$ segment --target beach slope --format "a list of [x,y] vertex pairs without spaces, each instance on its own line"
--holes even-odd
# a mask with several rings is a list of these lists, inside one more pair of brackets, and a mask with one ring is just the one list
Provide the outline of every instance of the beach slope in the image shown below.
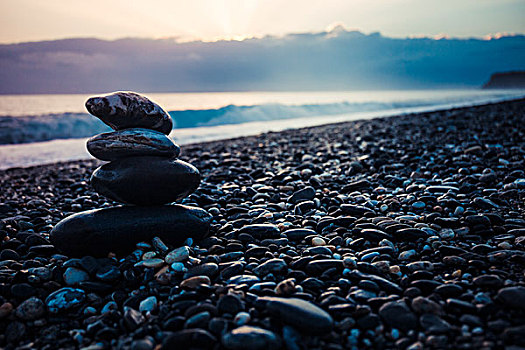
[[[0,347],[69,348],[79,347],[152,349],[161,343],[166,348],[289,348],[344,349],[355,348],[501,348],[525,343],[525,217],[525,99],[495,104],[290,130],[247,137],[185,146],[181,158],[199,168],[203,181],[199,189],[181,203],[205,208],[213,217],[211,236],[199,242],[185,242],[189,245],[167,257],[161,246],[148,242],[129,255],[74,259],[59,254],[48,240],[48,233],[59,220],[72,213],[115,205],[92,190],[87,180],[99,161],[79,161],[0,171]],[[142,258],[160,258],[157,264],[141,263]]]

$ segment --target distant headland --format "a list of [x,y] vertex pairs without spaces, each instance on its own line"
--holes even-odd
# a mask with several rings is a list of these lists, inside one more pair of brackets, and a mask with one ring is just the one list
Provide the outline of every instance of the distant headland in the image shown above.
[[492,74],[489,81],[483,85],[483,89],[525,89],[525,71],[512,71],[508,72],[501,72]]

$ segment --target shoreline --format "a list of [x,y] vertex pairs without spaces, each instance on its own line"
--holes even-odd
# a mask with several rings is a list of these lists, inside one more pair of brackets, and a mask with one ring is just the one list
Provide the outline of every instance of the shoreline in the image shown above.
[[[295,129],[297,124],[304,125],[299,128],[304,128],[329,125],[377,118],[395,117],[413,114],[453,110],[520,100],[524,98],[511,98],[503,97],[473,102],[449,103],[430,106],[404,108],[336,115],[330,115],[319,117],[307,117],[268,121],[259,121],[237,124],[230,124],[211,127],[205,127],[174,129],[171,135],[175,142],[181,145],[219,141],[248,136],[255,136],[262,133],[273,132],[279,132],[284,130]],[[50,164],[57,162],[92,159],[85,148],[86,137],[77,139],[58,139],[49,141],[15,144],[0,145],[0,171],[15,167],[23,167]],[[225,139],[224,135],[229,135]]]
[[[299,128],[216,141],[184,145],[181,159],[197,166],[203,178],[200,188],[181,203],[201,207],[213,216],[210,237],[188,245],[190,258],[183,260],[181,271],[165,265],[149,268],[139,265],[143,254],[164,256],[151,245],[138,246],[138,253],[100,259],[75,259],[62,255],[48,242],[48,233],[59,220],[75,212],[117,205],[94,192],[87,182],[98,161],[82,160],[0,170],[0,346],[8,350],[24,346],[38,348],[125,348],[146,349],[196,346],[213,349],[270,348],[276,349],[451,348],[508,348],[525,343],[525,202],[525,98],[507,102]],[[48,304],[51,293],[70,287],[85,296],[78,301],[65,301],[64,311],[55,315]],[[83,278],[81,282],[68,281],[66,271],[73,267]],[[110,279],[101,279],[97,269],[120,271]],[[190,284],[196,277],[205,283],[197,287]]]

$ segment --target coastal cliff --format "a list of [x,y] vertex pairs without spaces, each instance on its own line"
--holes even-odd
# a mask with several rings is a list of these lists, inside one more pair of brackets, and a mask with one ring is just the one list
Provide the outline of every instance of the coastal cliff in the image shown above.
[[489,81],[483,85],[483,89],[525,89],[525,71],[512,71],[510,72],[504,72],[496,73],[492,74]]

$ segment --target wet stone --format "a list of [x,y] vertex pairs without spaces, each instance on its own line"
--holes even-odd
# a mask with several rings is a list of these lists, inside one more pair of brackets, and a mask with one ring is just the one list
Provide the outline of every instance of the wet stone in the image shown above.
[[281,259],[271,259],[256,267],[258,268],[254,269],[254,273],[259,276],[264,276],[270,273],[277,274],[281,274],[285,272],[287,268],[287,265],[285,261]]
[[236,314],[240,311],[244,309],[244,306],[241,300],[237,296],[231,295],[225,295],[218,300],[217,307],[218,311],[222,314],[227,313],[231,315],[235,315]]
[[96,278],[100,280],[105,282],[109,282],[117,280],[121,275],[120,271],[117,267],[113,266],[106,265],[99,269],[96,273]]
[[124,254],[132,251],[138,242],[151,240],[154,236],[159,235],[167,244],[180,245],[189,237],[196,239],[204,238],[208,233],[211,216],[202,209],[177,205],[170,206],[150,207],[118,207],[92,210],[72,215],[63,220],[54,227],[50,236],[52,242],[61,251],[71,256],[81,256],[85,255],[106,256],[110,252]]
[[305,237],[316,234],[316,231],[309,229],[298,228],[296,229],[291,229],[284,232],[284,233],[289,240],[296,241],[300,241],[304,239]]
[[424,231],[420,229],[412,228],[404,228],[406,229],[401,229],[396,232],[394,237],[398,240],[403,241],[415,241],[419,239],[424,239],[428,237],[428,234]]
[[499,287],[503,283],[500,277],[496,275],[480,275],[482,276],[478,276],[473,279],[473,283],[478,286],[483,287],[495,288]]
[[249,286],[251,286],[260,281],[260,280],[261,279],[256,276],[250,275],[237,275],[232,277],[226,282],[229,284],[239,285],[242,284],[246,284]]
[[502,303],[506,306],[510,308],[514,308],[518,309],[525,310],[525,287],[521,286],[516,286],[514,287],[508,287],[500,289],[497,294],[496,299]]
[[288,202],[295,204],[305,201],[312,200],[315,196],[315,189],[312,187],[306,187],[302,189],[295,192],[288,198]]
[[215,263],[204,263],[206,264],[197,265],[190,268],[188,270],[184,275],[184,278],[187,278],[195,276],[203,275],[212,278],[218,274],[219,268],[217,264]]
[[11,303],[7,302],[6,302],[1,305],[0,306],[0,319],[2,319],[6,317],[11,313],[13,309],[13,305]]
[[184,325],[185,328],[206,328],[210,319],[211,316],[209,311],[203,311],[192,316],[187,319]]
[[183,246],[175,249],[166,255],[165,259],[164,259],[166,263],[171,264],[175,262],[179,262],[187,260],[189,256],[189,250],[187,246]]
[[152,130],[135,128],[121,130],[108,133],[99,134],[91,138],[87,142],[87,149],[92,156],[101,160],[112,161],[123,158],[131,157],[152,156],[175,158],[180,154],[180,147],[174,143],[170,138],[163,133]]
[[171,349],[175,349],[182,348],[180,349],[201,348],[208,349],[213,347],[217,342],[217,338],[209,332],[205,330],[196,328],[198,329],[187,329],[175,332],[166,337],[163,341],[162,348]]
[[87,272],[83,271],[83,270],[72,267],[68,267],[70,268],[67,268],[63,275],[64,280],[66,284],[71,285],[76,285],[82,282],[89,280],[89,276]]
[[248,225],[241,228],[239,232],[240,234],[245,233],[259,239],[270,238],[275,238],[280,236],[280,231],[278,227],[274,225],[268,224],[254,224],[252,225]]
[[186,197],[198,188],[200,181],[200,175],[198,170],[190,164],[179,160],[160,157],[144,156],[142,157],[133,157],[120,159],[103,165],[94,171],[90,180],[93,187],[97,192],[113,200],[124,203],[138,205],[159,205],[174,202]]
[[141,301],[141,302],[139,306],[139,311],[144,312],[150,312],[156,309],[157,307],[158,302],[156,297],[155,296],[151,296]]
[[319,307],[307,301],[295,298],[262,297],[258,298],[258,302],[262,303],[267,311],[272,315],[280,319],[284,322],[303,332],[318,334],[329,332],[333,326],[333,319],[328,313]]
[[15,311],[15,315],[19,318],[25,320],[34,320],[44,315],[46,310],[45,309],[45,305],[41,299],[35,297],[31,297],[23,302],[17,307]]
[[209,285],[211,282],[208,276],[195,276],[186,279],[181,282],[180,287],[186,289],[195,289],[201,285]]
[[225,348],[234,350],[251,349],[257,350],[276,349],[280,349],[281,342],[278,336],[273,332],[258,327],[250,326],[241,326],[243,327],[236,328],[222,337],[222,343]]
[[398,328],[404,331],[408,331],[417,327],[418,322],[417,318],[403,301],[392,301],[384,304],[379,310],[379,314],[386,324],[393,328]]
[[48,308],[51,313],[57,313],[61,311],[66,311],[79,306],[82,305],[85,300],[86,296],[85,292],[81,289],[78,289],[66,287],[56,291],[52,293],[47,297],[45,302]]
[[432,333],[448,333],[451,329],[451,325],[437,315],[433,314],[423,314],[420,318],[420,324],[427,332]]

